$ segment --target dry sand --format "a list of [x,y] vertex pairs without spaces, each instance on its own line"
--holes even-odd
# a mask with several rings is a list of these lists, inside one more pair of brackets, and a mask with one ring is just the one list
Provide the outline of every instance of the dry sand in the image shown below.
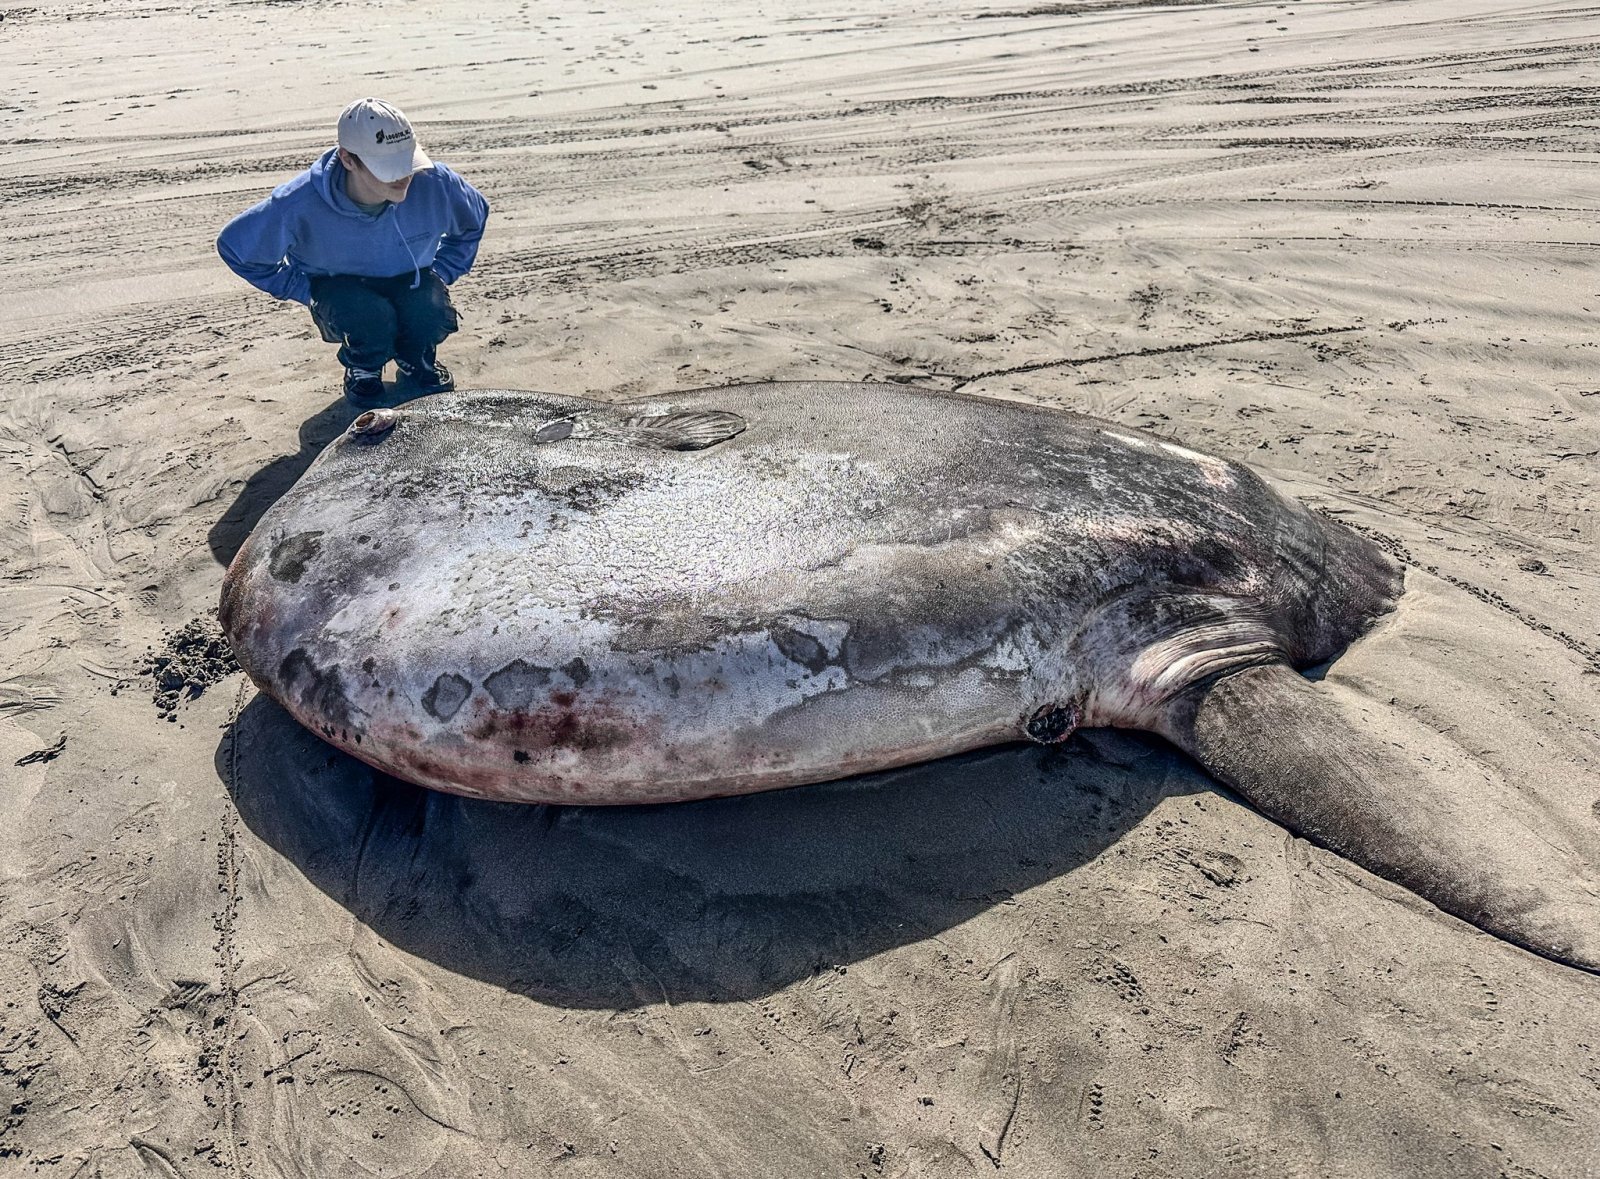
[[[1251,462],[1309,501],[1379,536],[1412,567],[1404,609],[1333,670],[1594,830],[1600,750],[1597,520],[1600,9],[1554,3],[1340,0],[1172,5],[926,0],[889,6],[444,3],[44,0],[2,9],[0,340],[0,1174],[36,1176],[1205,1176],[1577,1176],[1600,1172],[1600,981],[1491,939],[1264,821],[1154,739],[1098,732],[1054,753],[1008,748],[878,779],[680,808],[595,812],[473,804],[389,782],[320,744],[203,651],[225,560],[263,510],[346,422],[333,359],[299,308],[275,304],[228,274],[210,244],[225,219],[314,158],[347,99],[376,92],[408,109],[432,153],[476,181],[496,210],[477,269],[455,288],[466,326],[444,352],[462,382],[616,397],[749,379],[898,379],[1085,410]],[[165,653],[207,688],[161,699],[149,659]]]

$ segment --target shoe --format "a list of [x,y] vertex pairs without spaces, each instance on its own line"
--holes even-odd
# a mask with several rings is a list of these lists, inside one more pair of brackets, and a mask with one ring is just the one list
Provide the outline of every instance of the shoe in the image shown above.
[[452,375],[446,367],[435,360],[414,362],[396,359],[397,374],[418,394],[433,394],[454,390],[455,384]]
[[355,368],[346,368],[342,391],[346,400],[355,405],[366,407],[384,401],[386,394],[380,372]]

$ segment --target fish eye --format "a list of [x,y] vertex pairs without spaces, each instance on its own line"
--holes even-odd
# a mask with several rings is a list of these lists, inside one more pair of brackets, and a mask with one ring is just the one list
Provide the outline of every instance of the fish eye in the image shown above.
[[384,408],[365,411],[353,420],[349,427],[349,433],[354,436],[375,439],[392,429],[398,420],[395,410]]

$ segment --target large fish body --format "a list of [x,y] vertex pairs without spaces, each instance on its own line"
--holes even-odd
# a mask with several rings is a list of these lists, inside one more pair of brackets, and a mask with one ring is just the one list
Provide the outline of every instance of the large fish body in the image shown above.
[[1102,421],[1046,408],[884,385],[797,383],[700,390],[618,405],[539,393],[488,391],[433,398],[359,416],[259,523],[225,577],[221,620],[249,677],[315,732],[380,769],[429,787],[498,800],[598,804],[662,802],[793,786],[1011,740],[1060,741],[1085,724],[1139,728],[1165,735],[1276,820],[1490,932],[1559,961],[1600,971],[1600,914],[1594,834],[1562,827],[1516,786],[1465,762],[1459,745],[1392,714],[1374,734],[1350,688],[1310,682],[1295,671],[1330,660],[1392,608],[1404,584],[1396,565],[1364,538],[1276,493],[1246,467]]
[[673,395],[621,406],[533,393],[489,391],[412,402],[338,438],[263,520],[233,564],[224,599],[223,620],[249,676],[327,740],[390,773],[435,788],[494,798],[571,803],[656,802],[795,785],[1017,738],[1058,739],[1080,724],[1161,729],[1164,703],[1196,680],[1269,658],[1302,666],[1329,659],[1390,605],[1400,585],[1395,568],[1368,542],[1274,493],[1247,468],[1072,413],[885,385],[767,384]]

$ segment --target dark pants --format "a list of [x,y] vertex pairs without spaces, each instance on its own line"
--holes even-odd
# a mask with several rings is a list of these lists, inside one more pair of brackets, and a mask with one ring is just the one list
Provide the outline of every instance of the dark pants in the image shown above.
[[424,269],[415,289],[413,272],[386,278],[341,275],[312,277],[310,312],[325,341],[340,344],[338,359],[347,367],[377,372],[392,358],[414,365],[432,366],[437,345],[458,328],[458,317],[445,284],[431,269]]

